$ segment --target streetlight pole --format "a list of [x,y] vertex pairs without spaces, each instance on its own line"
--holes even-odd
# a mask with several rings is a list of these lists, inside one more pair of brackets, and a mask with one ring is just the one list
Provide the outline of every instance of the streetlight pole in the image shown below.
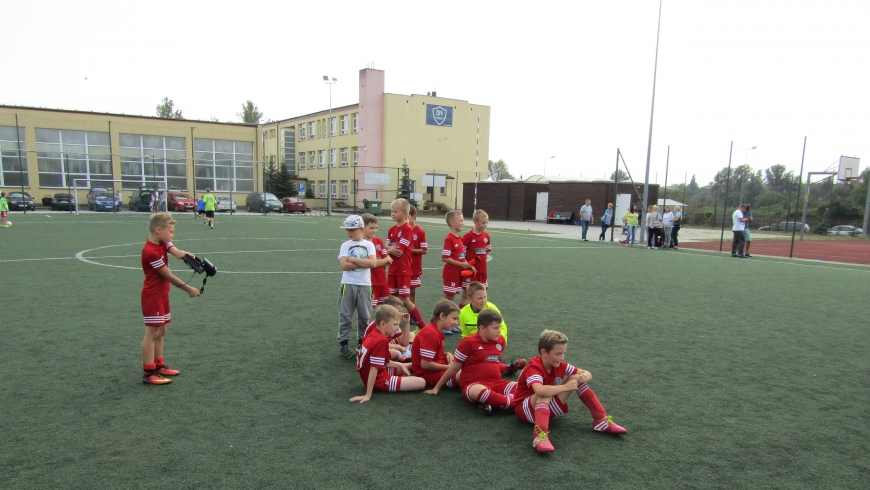
[[329,104],[328,133],[328,145],[327,184],[328,188],[327,197],[327,216],[331,216],[332,206],[332,148],[331,144],[332,132],[332,114],[331,91],[331,86],[337,82],[336,77],[322,76],[325,83],[329,85]]
[[744,169],[744,173],[741,180],[740,198],[738,204],[738,205],[743,204],[743,197],[744,193],[743,193],[746,176],[745,172],[746,170],[747,161],[748,155],[748,151],[757,149],[757,145],[752,147],[745,150]]
[[548,157],[550,158],[545,157],[544,159],[543,174],[545,178],[546,176],[546,168],[547,162],[549,159],[553,159],[556,157],[554,156]]

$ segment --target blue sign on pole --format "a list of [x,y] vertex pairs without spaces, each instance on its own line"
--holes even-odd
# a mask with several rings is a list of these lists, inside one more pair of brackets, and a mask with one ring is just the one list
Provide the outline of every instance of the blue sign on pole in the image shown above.
[[303,182],[298,182],[298,192],[301,193],[305,193],[306,187],[305,183]]
[[437,105],[427,104],[426,109],[426,124],[445,127],[452,127],[453,107]]

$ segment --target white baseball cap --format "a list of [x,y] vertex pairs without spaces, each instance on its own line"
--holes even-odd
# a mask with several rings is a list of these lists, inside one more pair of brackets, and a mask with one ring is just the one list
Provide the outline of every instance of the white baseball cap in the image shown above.
[[340,228],[345,229],[360,229],[364,228],[364,223],[362,218],[358,215],[349,215],[344,221]]

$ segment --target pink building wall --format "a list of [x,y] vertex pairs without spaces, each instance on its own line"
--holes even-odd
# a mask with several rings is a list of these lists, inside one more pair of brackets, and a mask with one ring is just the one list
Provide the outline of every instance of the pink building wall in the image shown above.
[[382,172],[383,161],[384,123],[384,109],[385,71],[366,68],[359,71],[359,167],[356,172],[360,190],[357,197],[361,206],[362,199],[379,199],[384,200],[383,192],[380,192],[382,186],[365,185],[363,173],[368,172]]

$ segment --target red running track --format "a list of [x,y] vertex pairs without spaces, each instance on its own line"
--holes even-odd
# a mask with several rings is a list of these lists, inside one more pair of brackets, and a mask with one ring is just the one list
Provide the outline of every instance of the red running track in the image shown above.
[[[870,240],[849,237],[831,240],[806,240],[802,243],[795,238],[793,258],[870,265]],[[764,256],[789,257],[791,246],[791,240],[777,240],[766,239],[752,241],[750,253],[754,255]],[[685,242],[680,244],[680,248],[719,251],[719,242],[706,242]],[[726,240],[722,245],[722,252],[731,254],[731,240]]]

